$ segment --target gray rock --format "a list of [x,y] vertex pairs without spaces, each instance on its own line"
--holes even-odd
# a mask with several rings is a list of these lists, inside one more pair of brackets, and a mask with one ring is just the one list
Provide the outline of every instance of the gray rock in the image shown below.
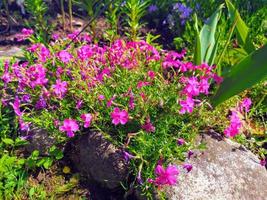
[[128,173],[128,169],[127,164],[123,156],[122,151],[118,149],[112,144],[107,140],[104,137],[101,133],[94,132],[90,132],[86,134],[79,137],[70,143],[66,148],[65,154],[71,161],[73,165],[81,174],[87,178],[89,182],[94,181],[100,184],[100,185],[109,189],[114,189],[120,186],[120,183],[126,180]]
[[221,138],[215,134],[204,135],[203,141],[207,143],[207,149],[203,152],[198,152],[196,156],[186,162],[193,164],[193,170],[189,173],[183,171],[179,177],[179,183],[172,187],[166,188],[167,198],[171,200],[248,200],[267,200],[267,172],[265,168],[260,165],[257,156],[238,144],[228,139]]
[[37,128],[33,128],[29,133],[28,139],[29,143],[25,148],[29,153],[33,152],[34,150],[38,150],[41,156],[42,155],[48,155],[48,152],[49,148],[53,146],[56,142],[55,138],[49,135],[47,131],[43,129]]

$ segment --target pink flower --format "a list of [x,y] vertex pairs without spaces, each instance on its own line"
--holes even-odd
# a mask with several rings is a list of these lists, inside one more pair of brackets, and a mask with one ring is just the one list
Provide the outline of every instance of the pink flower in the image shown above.
[[22,41],[28,39],[32,34],[33,36],[34,32],[32,29],[29,29],[23,28],[20,34],[17,34],[17,39],[18,41]]
[[191,77],[187,79],[187,85],[185,86],[184,91],[187,95],[191,96],[195,96],[199,95],[199,84],[197,78],[198,77]]
[[244,98],[240,105],[240,110],[241,110],[245,109],[245,112],[248,112],[252,104],[252,102],[250,98]]
[[88,45],[86,45],[82,46],[79,50],[78,48],[77,54],[80,59],[80,60],[84,61],[91,57],[93,54],[92,48]]
[[17,116],[21,117],[22,116],[22,112],[20,110],[20,101],[18,97],[16,97],[14,103],[10,103],[10,104],[13,108],[14,111]]
[[230,125],[225,129],[224,134],[228,137],[233,137],[237,135],[237,133],[238,135],[242,126],[242,123],[239,117],[237,112],[236,111],[232,111],[232,113],[230,117]]
[[265,167],[266,163],[267,165],[266,159],[265,157],[265,159],[261,159],[260,161],[260,165],[264,167]]
[[137,88],[139,89],[145,86],[151,85],[150,84],[150,82],[143,81],[139,81],[137,84]]
[[153,71],[148,71],[147,76],[148,74],[149,78],[153,80],[155,77],[155,72]]
[[191,113],[193,112],[194,107],[195,103],[194,105],[194,101],[191,97],[187,97],[186,100],[180,100],[180,104],[182,108],[180,109],[179,113],[181,114],[185,114],[186,112]]
[[98,98],[98,100],[103,101],[105,98],[105,96],[103,95],[99,95]]
[[59,34],[55,33],[52,34],[52,39],[56,41],[57,40],[60,38]]
[[33,88],[34,88],[39,85],[40,86],[44,86],[48,81],[48,79],[46,77],[46,68],[45,68],[40,64],[36,64],[35,66],[31,66],[27,69],[26,73],[26,77],[28,80],[28,84]]
[[185,144],[185,140],[183,138],[180,138],[177,140],[177,144],[180,146]]
[[147,132],[155,132],[155,128],[151,122],[150,123],[150,119],[147,119],[145,124],[143,126],[142,124],[142,129],[146,131]]
[[210,86],[208,82],[208,78],[201,78],[200,82],[199,83],[199,92],[202,93],[206,94],[207,96],[209,93],[209,88]]
[[88,128],[90,126],[92,119],[93,118],[91,114],[83,114],[82,113],[81,118],[84,122],[84,128]]
[[215,73],[213,74],[213,78],[217,84],[221,84],[223,82],[223,78],[219,76]]
[[109,99],[107,103],[107,107],[112,107],[110,106],[114,103],[113,102],[116,98],[116,96],[113,96],[113,97]]
[[179,175],[179,172],[176,166],[172,165],[169,165],[165,170],[164,167],[161,165],[157,165],[156,169],[155,170],[155,174],[157,175],[156,179],[152,181],[155,185],[159,186],[166,185],[172,185],[176,184],[177,180],[177,175]]
[[57,57],[64,63],[65,63],[65,64],[70,62],[73,57],[70,53],[65,50],[63,50],[59,52],[58,53]]
[[76,109],[78,109],[78,110],[82,107],[83,103],[83,101],[82,100],[78,100],[76,104]]
[[69,119],[65,119],[62,126],[59,127],[59,130],[63,132],[66,132],[68,137],[74,137],[74,132],[78,131],[79,129],[79,127],[76,121],[77,120]]
[[46,62],[47,59],[50,58],[51,55],[50,54],[49,48],[48,50],[45,46],[42,46],[40,50],[39,56],[39,60],[42,62]]
[[54,92],[59,98],[63,98],[65,94],[67,91],[67,82],[65,81],[62,82],[62,81],[58,79],[57,81],[56,79],[56,84],[52,85],[52,88]]
[[129,118],[128,114],[126,110],[122,110],[122,111],[117,107],[115,108],[114,109],[112,113],[111,112],[112,123],[116,125],[121,124],[123,125],[127,123]]
[[190,172],[192,170],[193,166],[190,164],[185,164],[184,163],[183,168],[187,170],[187,172]]
[[187,158],[189,159],[193,156],[191,155],[194,155],[194,152],[191,150],[189,150],[187,154]]
[[25,123],[21,117],[19,119],[19,126],[21,131],[29,131],[30,129],[30,123]]
[[27,51],[31,52],[32,53],[33,53],[42,45],[38,43],[36,44],[32,44],[29,48],[28,46]]

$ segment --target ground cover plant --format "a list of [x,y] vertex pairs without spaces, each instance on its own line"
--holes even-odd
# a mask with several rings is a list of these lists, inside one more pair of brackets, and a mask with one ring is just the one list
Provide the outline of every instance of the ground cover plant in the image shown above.
[[[189,161],[196,149],[206,149],[204,144],[196,145],[195,141],[199,134],[212,129],[229,138],[233,138],[256,153],[261,160],[261,166],[266,165],[266,95],[266,63],[265,59],[266,47],[266,39],[263,26],[258,30],[253,22],[263,25],[265,21],[256,19],[264,18],[266,7],[261,7],[263,0],[245,8],[241,1],[226,2],[202,1],[149,1],[129,0],[124,2],[119,0],[111,4],[107,1],[60,1],[61,22],[65,32],[52,31],[47,14],[48,6],[42,1],[26,1],[26,11],[31,14],[29,28],[24,28],[16,36],[17,41],[26,41],[23,58],[6,60],[0,62],[0,98],[0,135],[0,195],[9,200],[15,196],[19,199],[27,198],[32,199],[65,198],[64,192],[74,191],[81,198],[86,197],[77,187],[78,179],[75,174],[67,181],[62,176],[49,179],[39,184],[30,176],[41,169],[47,172],[55,166],[60,166],[58,160],[63,159],[62,146],[82,135],[96,131],[100,133],[115,146],[123,152],[123,157],[130,167],[128,180],[121,183],[126,193],[136,188],[148,199],[154,199],[154,190],[159,193],[160,198],[164,198],[164,188],[177,184],[182,169],[189,174],[194,167]],[[90,30],[81,32],[72,26],[73,5],[85,10],[91,20],[98,15],[105,18],[108,25],[104,31],[101,38],[97,38],[97,19],[89,24]],[[38,150],[26,155],[22,148],[28,144],[34,129],[46,130],[56,142],[52,147],[47,148],[47,153],[44,157]],[[146,27],[167,27],[177,37],[166,45],[159,35],[142,32]],[[50,181],[61,182],[56,187],[46,191],[45,187],[49,187]],[[63,174],[69,176],[71,169],[63,165]],[[70,20],[70,33],[66,25],[68,16]],[[35,23],[35,30],[30,28]],[[66,7],[70,14],[65,13]]]

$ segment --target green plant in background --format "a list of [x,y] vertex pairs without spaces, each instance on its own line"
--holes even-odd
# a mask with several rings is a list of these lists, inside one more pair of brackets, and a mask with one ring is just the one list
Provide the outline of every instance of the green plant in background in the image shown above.
[[[99,11],[103,5],[101,1],[95,0],[74,0],[73,2],[81,8],[86,11],[87,15],[88,15],[89,19],[90,20],[95,17],[95,16]],[[93,20],[90,25],[90,28],[93,36],[95,36],[96,21],[94,20]]]
[[65,0],[60,0],[60,5],[62,18],[62,22],[63,30],[65,30],[66,26],[65,20],[66,20],[65,16],[64,1]]
[[135,41],[136,40],[138,39],[140,29],[143,27],[144,23],[141,22],[141,18],[146,14],[146,10],[148,6],[150,1],[132,0],[127,0],[124,9],[124,13],[127,17],[126,22],[129,28],[128,32],[127,34],[130,39]]
[[194,60],[195,64],[207,63],[211,65],[213,64],[216,57],[217,50],[219,39],[215,40],[215,35],[218,22],[219,21],[223,6],[223,4],[222,3],[209,19],[206,24],[202,27],[201,31],[199,31],[198,26],[198,22],[196,14],[195,17],[195,21],[196,41],[195,47]]
[[267,45],[265,45],[265,46],[259,49],[252,53],[244,59],[237,65],[232,68],[230,72],[226,75],[223,82],[219,88],[213,100],[213,105],[217,105],[222,102],[226,100],[234,95],[238,94],[244,90],[267,78],[267,62],[266,58],[267,52]]
[[120,5],[122,4],[122,0],[117,0],[110,4],[109,6],[105,13],[105,15],[110,25],[110,28],[106,31],[105,36],[106,39],[111,42],[115,41],[116,37],[117,39],[118,33],[119,23],[119,19],[121,15],[121,9]]
[[73,18],[72,11],[72,0],[68,0],[69,15],[70,27],[70,31],[73,31],[73,27],[72,22]]
[[32,20],[27,24],[30,26],[35,27],[35,31],[37,36],[36,38],[38,42],[46,43],[49,41],[51,32],[52,30],[52,25],[48,24],[47,18],[46,15],[48,9],[47,5],[42,1],[44,0],[26,0],[25,2],[26,10],[32,15],[31,18]]

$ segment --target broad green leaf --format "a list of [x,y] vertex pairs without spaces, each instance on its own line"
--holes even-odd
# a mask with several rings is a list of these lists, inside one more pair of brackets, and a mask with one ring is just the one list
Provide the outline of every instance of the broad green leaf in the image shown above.
[[238,11],[231,2],[230,0],[226,0],[226,6],[227,6],[230,17],[230,19],[232,23],[236,23],[236,28],[238,40],[238,42],[246,51],[249,54],[256,50],[249,36],[249,29],[245,23],[242,19]]
[[215,106],[219,104],[233,96],[237,94],[259,82],[267,78],[267,58],[266,60],[267,53],[267,45],[263,46],[263,47],[252,53],[240,62],[240,63],[233,67],[229,74],[225,77],[223,82],[212,100],[212,104]]
[[213,14],[212,14],[207,22],[202,28],[200,32],[201,48],[201,58],[202,62],[208,63],[211,60],[209,59],[214,60],[212,57],[211,59],[211,55],[215,56],[216,54],[211,53],[214,52],[215,40],[215,34],[218,22],[220,18],[222,9],[224,6],[224,4],[221,4]]

